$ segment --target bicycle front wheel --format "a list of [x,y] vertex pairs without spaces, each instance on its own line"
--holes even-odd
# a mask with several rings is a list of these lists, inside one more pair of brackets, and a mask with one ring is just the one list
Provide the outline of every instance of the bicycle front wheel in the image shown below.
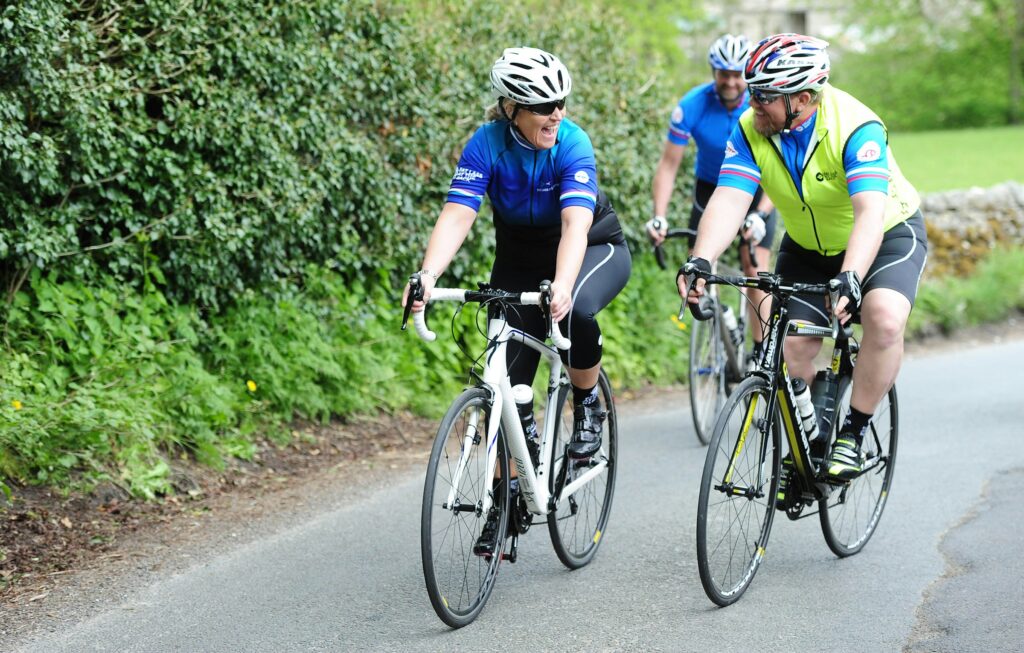
[[[425,583],[432,606],[442,621],[454,628],[465,626],[477,617],[492,591],[504,547],[508,518],[508,457],[500,432],[498,438],[497,472],[487,467],[487,426],[491,412],[487,392],[480,388],[472,388],[460,394],[443,418],[435,439],[428,466],[423,497],[421,521],[421,554]],[[474,546],[489,516],[496,517],[499,536],[492,556],[474,555]],[[493,493],[494,501],[490,511],[484,512],[484,496]]]
[[762,376],[748,377],[734,389],[717,420],[705,462],[699,496],[697,520],[697,554],[701,582],[708,597],[719,606],[727,606],[739,599],[751,582],[763,559],[774,516],[774,501],[779,477],[781,425],[777,405],[772,415],[768,415],[771,386]]
[[603,538],[610,514],[617,470],[617,419],[611,385],[603,369],[600,373],[598,385],[601,404],[606,413],[602,435],[602,447],[589,462],[571,460],[566,455],[566,447],[573,433],[573,403],[568,400],[569,386],[563,386],[558,396],[557,405],[549,410],[549,414],[558,417],[550,468],[550,491],[555,492],[564,467],[565,477],[563,487],[593,467],[594,463],[607,462],[604,471],[572,494],[563,498],[548,515],[548,525],[553,547],[560,561],[569,569],[577,569],[589,563],[595,555]]
[[[837,490],[826,500],[819,501],[819,517],[824,537],[830,549],[841,558],[857,553],[864,547],[875,531],[887,501],[895,465],[898,436],[898,410],[896,390],[894,385],[879,403],[871,419],[862,444],[863,451],[866,457],[865,471],[851,480],[849,484]],[[842,378],[838,392],[840,399],[836,413],[837,423],[839,416],[848,414],[852,385],[850,377]]]
[[691,410],[695,430],[698,440],[705,445],[709,442],[718,412],[726,398],[726,377],[725,354],[721,339],[720,318],[717,309],[707,321],[692,320],[691,325],[689,372],[689,387]]

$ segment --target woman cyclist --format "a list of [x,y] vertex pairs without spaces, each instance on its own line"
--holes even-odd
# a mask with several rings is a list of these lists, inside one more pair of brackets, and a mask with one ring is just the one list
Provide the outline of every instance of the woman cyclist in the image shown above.
[[[606,196],[598,189],[596,164],[591,140],[582,129],[566,117],[566,99],[573,87],[569,72],[558,58],[534,47],[507,48],[491,69],[491,84],[498,100],[485,113],[486,122],[476,130],[462,153],[443,208],[431,234],[420,272],[426,299],[464,241],[486,195],[490,198],[496,233],[496,252],[489,282],[495,287],[516,292],[536,291],[541,281],[551,279],[551,313],[573,345],[562,357],[573,385],[574,425],[568,456],[587,460],[600,449],[604,413],[598,401],[597,384],[602,353],[602,335],[595,315],[623,289],[630,275],[631,260],[617,216]],[[529,348],[509,342],[509,374],[512,384],[532,384],[540,356]],[[547,331],[539,307],[522,307],[508,315],[510,325],[542,339]],[[477,552],[493,550],[496,534],[485,526]],[[422,311],[425,303],[416,301],[411,310]],[[403,296],[403,307],[408,300],[408,285]]]

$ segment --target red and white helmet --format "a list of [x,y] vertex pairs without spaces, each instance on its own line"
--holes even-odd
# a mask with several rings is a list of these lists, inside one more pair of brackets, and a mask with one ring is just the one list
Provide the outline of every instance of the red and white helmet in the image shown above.
[[742,35],[733,36],[732,34],[726,34],[715,41],[709,48],[708,59],[710,66],[717,70],[742,71],[749,52],[749,41],[746,36]]
[[830,61],[826,49],[829,42],[816,38],[793,33],[785,33],[771,36],[759,42],[750,55],[744,70],[744,76],[748,86],[753,89],[789,94],[805,90],[819,91],[827,82],[830,71]]
[[568,96],[573,85],[568,70],[558,58],[551,54],[539,49],[528,47],[506,48],[502,55],[493,65],[491,71],[491,83],[499,97],[506,97],[516,102],[529,105],[557,101]]

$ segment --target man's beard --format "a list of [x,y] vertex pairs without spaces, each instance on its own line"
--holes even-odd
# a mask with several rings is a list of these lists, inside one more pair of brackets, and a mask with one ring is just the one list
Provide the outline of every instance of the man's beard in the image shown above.
[[767,117],[762,122],[755,113],[754,122],[755,130],[761,135],[767,138],[778,134],[781,130],[775,128]]
[[743,95],[743,91],[734,91],[730,92],[728,89],[718,88],[717,92],[722,102],[731,104],[739,102]]

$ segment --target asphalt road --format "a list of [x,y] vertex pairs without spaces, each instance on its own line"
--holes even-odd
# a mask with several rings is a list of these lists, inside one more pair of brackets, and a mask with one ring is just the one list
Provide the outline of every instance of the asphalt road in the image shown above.
[[423,588],[418,537],[422,471],[396,477],[393,484],[293,528],[234,549],[136,591],[115,608],[76,625],[40,635],[17,651],[242,651],[460,650],[814,651],[939,651],[1020,650],[1024,635],[1024,568],[1019,549],[1024,537],[1024,454],[1021,393],[1024,386],[1024,340],[909,358],[898,381],[901,414],[898,462],[891,497],[876,534],[862,553],[840,561],[827,549],[816,517],[795,522],[777,516],[765,562],[744,597],[730,608],[718,609],[704,595],[697,574],[694,531],[698,487],[705,449],[697,443],[686,407],[628,407],[620,412],[621,464],[612,516],[601,550],[592,565],[571,573],[556,560],[545,529],[539,527],[522,538],[518,563],[503,565],[489,604],[475,624],[454,632],[435,617]]

